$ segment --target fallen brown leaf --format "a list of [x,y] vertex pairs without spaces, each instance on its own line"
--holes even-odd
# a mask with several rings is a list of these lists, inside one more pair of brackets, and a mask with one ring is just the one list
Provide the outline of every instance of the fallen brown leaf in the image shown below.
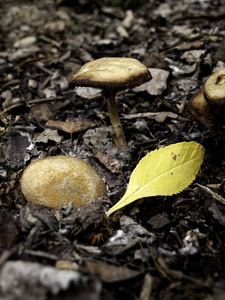
[[52,129],[56,129],[61,130],[68,133],[72,133],[84,131],[89,128],[96,124],[95,123],[88,121],[79,120],[67,121],[66,122],[60,121],[48,120],[46,124],[46,126]]
[[88,267],[94,274],[98,274],[102,281],[107,282],[115,282],[123,280],[127,280],[136,277],[141,274],[141,272],[137,270],[132,270],[128,268],[123,266],[119,267],[109,264],[101,262],[96,260],[91,260],[93,261],[86,261],[86,263]]

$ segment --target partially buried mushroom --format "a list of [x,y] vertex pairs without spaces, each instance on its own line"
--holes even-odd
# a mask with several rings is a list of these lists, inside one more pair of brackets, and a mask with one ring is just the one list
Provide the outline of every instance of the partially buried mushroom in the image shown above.
[[208,102],[214,105],[219,106],[224,106],[225,104],[225,69],[218,71],[211,75],[205,83],[203,91],[205,97]]
[[188,108],[194,119],[202,125],[202,126],[207,127],[213,127],[214,125],[213,119],[214,121],[215,117],[215,114],[212,105],[207,102],[204,96],[203,91],[201,91],[196,94],[194,94],[188,103]]
[[223,125],[225,124],[225,69],[216,72],[208,78],[204,85],[203,90],[192,96],[188,104],[188,108],[192,115],[195,120],[199,122],[202,126],[210,128],[211,127]]
[[152,77],[147,67],[137,60],[132,58],[118,57],[105,57],[89,62],[82,66],[80,70],[75,75],[72,79],[71,84],[72,87],[82,86],[83,87],[90,87],[101,88],[107,100],[108,110],[109,117],[116,137],[117,145],[117,149],[125,149],[127,146],[126,140],[118,114],[116,106],[115,95],[118,90],[126,89],[130,89],[140,85],[152,79]]
[[21,180],[21,189],[24,196],[28,202],[30,202],[54,208],[58,210],[72,201],[74,209],[84,206],[100,197],[106,196],[107,192],[105,184],[103,180],[91,165],[81,159],[67,156],[59,156],[55,157],[49,157],[32,162],[24,171]]

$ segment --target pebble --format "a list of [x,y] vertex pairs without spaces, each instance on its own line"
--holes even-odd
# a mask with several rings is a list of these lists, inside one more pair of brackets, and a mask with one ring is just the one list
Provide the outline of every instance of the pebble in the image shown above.
[[34,36],[28,36],[15,42],[14,45],[15,48],[22,48],[27,47],[36,43],[37,42],[37,38]]

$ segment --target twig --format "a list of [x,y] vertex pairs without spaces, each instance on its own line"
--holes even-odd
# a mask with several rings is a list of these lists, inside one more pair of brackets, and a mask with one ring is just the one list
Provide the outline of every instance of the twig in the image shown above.
[[53,72],[46,68],[45,68],[38,63],[37,62],[36,67],[37,67],[44,72],[52,76],[53,74]]
[[15,108],[26,105],[27,106],[34,104],[36,104],[44,102],[49,102],[51,101],[64,99],[64,97],[62,96],[56,96],[58,97],[43,98],[31,100],[27,102],[22,102],[15,104],[12,105],[6,108],[1,112],[0,111],[0,116],[1,116],[6,113],[14,109]]
[[16,85],[21,83],[22,82],[18,79],[15,79],[11,80],[2,85],[2,89],[3,89],[11,85]]
[[177,118],[178,116],[178,115],[172,112],[148,112],[144,113],[140,113],[132,114],[125,115],[127,114],[122,114],[122,117],[125,119],[142,118],[146,117],[149,118],[153,118],[153,119],[157,116],[162,114],[166,114],[169,117],[173,118]]
[[214,198],[218,201],[222,203],[223,204],[225,204],[225,199],[220,195],[214,192],[209,188],[205,186],[198,184],[196,184],[207,192]]
[[58,256],[54,254],[49,253],[42,251],[36,251],[27,249],[23,251],[25,252],[23,253],[30,255],[38,257],[50,259],[55,261],[59,260],[59,256]]
[[40,35],[38,38],[49,43],[50,43],[56,47],[59,48],[61,47],[61,43],[60,43],[55,40],[49,38],[44,35]]
[[44,102],[49,102],[55,100],[60,100],[64,98],[63,96],[56,96],[58,97],[43,98],[31,100],[27,102],[28,105],[41,103]]
[[19,102],[21,103],[14,104],[6,108],[1,112],[0,111],[0,116],[1,116],[8,112],[9,111],[10,111],[15,108],[22,106],[26,104],[25,102]]

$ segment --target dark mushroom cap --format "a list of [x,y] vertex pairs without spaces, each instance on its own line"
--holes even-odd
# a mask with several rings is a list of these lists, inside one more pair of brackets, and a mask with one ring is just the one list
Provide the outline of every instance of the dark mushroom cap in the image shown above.
[[75,75],[72,79],[71,84],[72,87],[78,86],[89,87],[93,87],[112,90],[129,89],[133,88],[142,84],[152,79],[152,77],[147,67],[137,60],[132,58],[118,57],[105,57],[89,62],[82,66],[80,70]]
[[225,69],[218,71],[211,75],[205,83],[204,88],[203,90],[205,99],[210,103],[211,103],[214,105],[225,105]]

